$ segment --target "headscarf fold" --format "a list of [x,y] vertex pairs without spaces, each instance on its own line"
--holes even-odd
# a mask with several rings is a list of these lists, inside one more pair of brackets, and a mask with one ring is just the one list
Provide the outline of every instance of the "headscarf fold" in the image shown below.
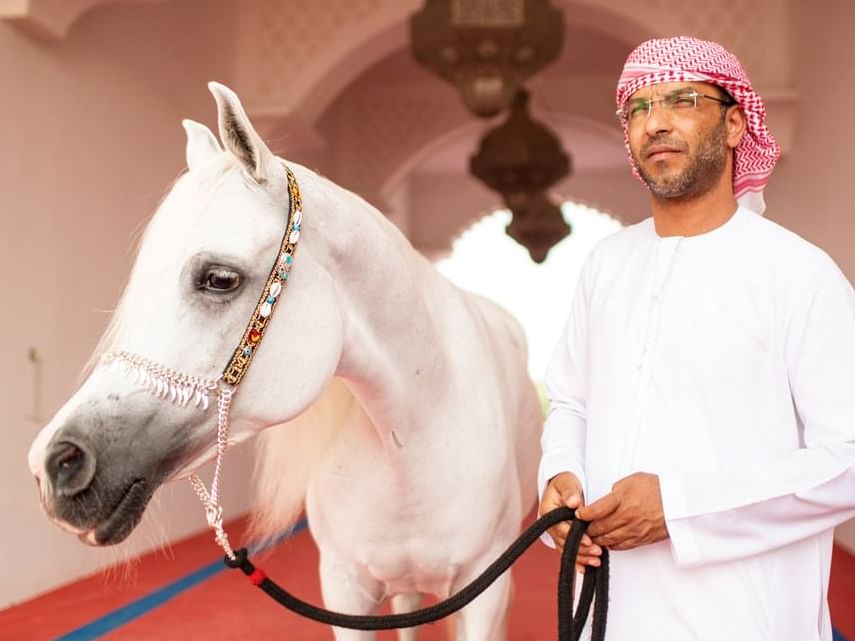
[[[644,87],[665,82],[701,82],[717,85],[726,91],[738,102],[746,116],[747,126],[746,133],[734,152],[733,191],[740,204],[761,215],[765,209],[763,190],[780,155],[780,147],[765,125],[766,108],[760,96],[752,89],[749,78],[736,57],[716,43],[681,36],[667,39],[655,39],[644,42],[629,55],[618,83],[616,101],[619,108],[638,90]],[[635,177],[641,178],[630,151],[627,125],[624,125],[625,143]]]

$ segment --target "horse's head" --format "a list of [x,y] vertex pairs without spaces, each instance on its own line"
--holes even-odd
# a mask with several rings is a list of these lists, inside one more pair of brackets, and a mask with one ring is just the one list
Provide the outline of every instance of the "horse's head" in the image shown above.
[[[275,278],[289,215],[290,191],[284,164],[270,152],[251,125],[236,95],[225,87],[211,83],[218,108],[221,145],[205,126],[186,120],[188,171],[177,181],[157,211],[145,233],[125,292],[102,344],[104,353],[134,355],[99,359],[84,383],[38,436],[29,453],[30,467],[39,484],[43,506],[51,518],[89,544],[113,544],[125,538],[139,521],[153,491],[165,481],[186,474],[214,456],[217,438],[217,404],[202,408],[205,381],[217,381],[245,336],[250,319],[257,317],[261,295]],[[263,428],[295,417],[318,396],[337,367],[342,349],[342,324],[319,230],[323,222],[313,217],[312,202],[323,203],[322,187],[310,172],[294,167],[307,202],[302,238],[287,277],[276,288],[275,314],[264,328],[264,338],[232,404],[231,441],[238,441]]]

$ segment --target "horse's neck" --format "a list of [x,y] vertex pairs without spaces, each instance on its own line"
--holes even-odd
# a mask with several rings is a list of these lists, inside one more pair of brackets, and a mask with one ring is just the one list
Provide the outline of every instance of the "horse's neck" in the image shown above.
[[374,209],[348,193],[349,205],[338,209],[336,224],[344,241],[337,250],[330,252],[328,268],[338,286],[344,326],[344,346],[337,374],[345,379],[375,425],[381,438],[392,446],[397,446],[413,431],[425,425],[435,407],[437,390],[447,383],[442,318],[438,312],[449,289],[427,261],[414,250],[396,228]]

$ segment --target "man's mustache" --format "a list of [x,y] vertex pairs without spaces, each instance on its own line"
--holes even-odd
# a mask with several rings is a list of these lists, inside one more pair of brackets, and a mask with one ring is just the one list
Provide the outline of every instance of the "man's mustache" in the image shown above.
[[642,147],[640,151],[640,158],[647,158],[650,148],[658,146],[665,146],[681,152],[688,151],[688,145],[683,141],[674,138],[670,138],[666,135],[658,135],[649,139]]

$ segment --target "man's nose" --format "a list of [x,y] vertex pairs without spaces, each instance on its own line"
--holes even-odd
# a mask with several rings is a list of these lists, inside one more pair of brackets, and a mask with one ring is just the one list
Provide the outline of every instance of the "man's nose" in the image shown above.
[[653,101],[650,107],[650,111],[645,117],[644,124],[645,130],[648,135],[653,135],[664,132],[670,131],[672,127],[672,114],[671,110],[665,108],[661,102],[657,101]]

